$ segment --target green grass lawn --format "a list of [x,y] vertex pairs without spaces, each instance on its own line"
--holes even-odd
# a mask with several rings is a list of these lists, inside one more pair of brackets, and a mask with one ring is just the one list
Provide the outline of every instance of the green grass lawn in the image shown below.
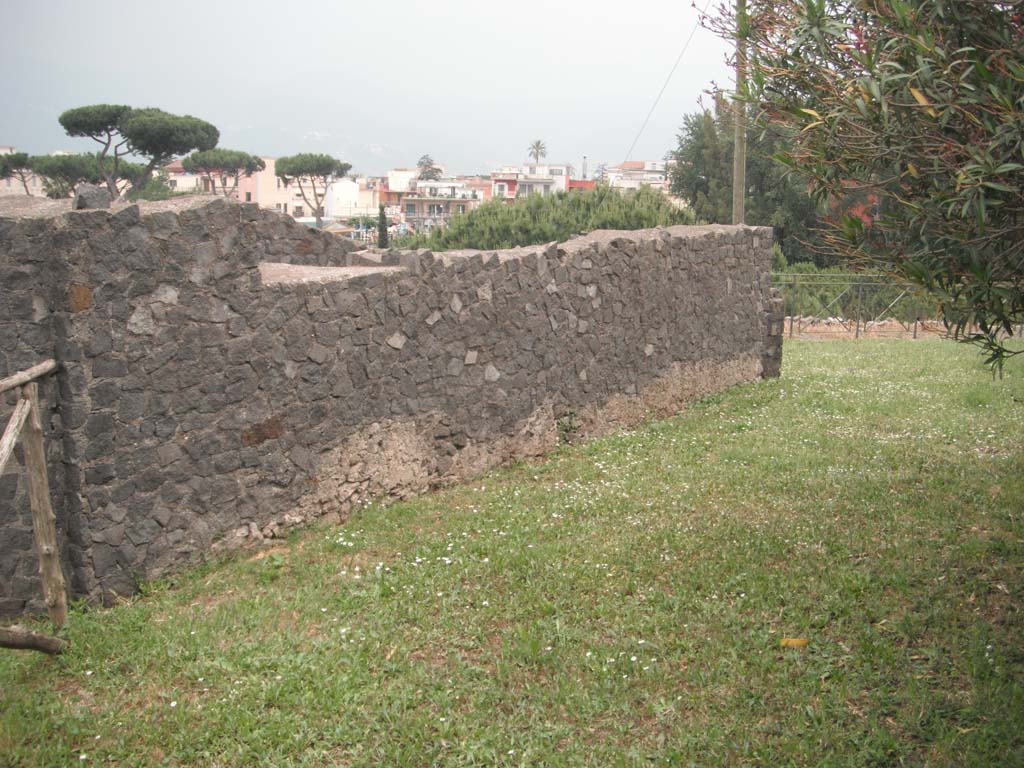
[[[787,342],[783,378],[744,386],[703,401],[675,418],[592,443],[563,448],[543,463],[521,465],[410,502],[364,508],[341,527],[315,527],[275,550],[243,554],[149,587],[144,596],[113,610],[74,611],[66,633],[72,649],[61,657],[0,650],[0,767],[109,764],[129,766],[806,765],[1024,765],[1024,364],[1011,360],[1001,381],[980,367],[976,351],[944,341]],[[784,637],[807,640],[806,647],[782,647]]]

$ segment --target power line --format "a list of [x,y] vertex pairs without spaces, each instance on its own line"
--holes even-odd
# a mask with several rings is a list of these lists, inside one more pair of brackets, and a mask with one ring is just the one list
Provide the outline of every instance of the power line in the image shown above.
[[689,36],[683,46],[674,64],[644,120],[626,155],[624,162],[628,161],[636,145],[643,133],[649,121],[677,68],[688,48],[696,32],[700,25],[700,18],[705,14],[712,0],[707,0]]

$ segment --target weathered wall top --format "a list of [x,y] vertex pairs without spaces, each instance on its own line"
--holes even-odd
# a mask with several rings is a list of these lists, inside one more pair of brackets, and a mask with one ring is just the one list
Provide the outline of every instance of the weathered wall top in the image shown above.
[[[52,199],[23,195],[10,195],[0,197],[0,219],[51,219],[73,212],[73,201],[69,199]],[[205,207],[211,203],[210,196],[185,196],[171,198],[164,201],[143,201],[136,203],[116,201],[106,211],[112,215],[128,209],[137,209],[142,216],[160,212],[180,212],[191,209]]]

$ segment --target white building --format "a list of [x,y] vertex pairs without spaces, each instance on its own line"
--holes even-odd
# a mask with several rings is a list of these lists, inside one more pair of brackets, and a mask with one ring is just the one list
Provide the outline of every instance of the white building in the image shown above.
[[505,166],[491,174],[493,198],[511,199],[532,194],[546,195],[567,190],[575,168],[569,163],[554,164],[546,163],[530,163],[522,166]]
[[418,178],[419,170],[415,168],[411,169],[407,168],[396,168],[388,171],[387,179],[388,189],[395,192],[406,192],[412,190],[412,183]]
[[619,165],[605,168],[605,178],[610,187],[624,189],[637,189],[642,186],[647,186],[660,191],[666,190],[667,180],[667,169],[665,161],[626,161]]
[[326,218],[338,220],[344,220],[357,217],[377,217],[379,210],[378,184],[376,179],[360,178],[355,179],[343,178],[331,184],[324,199],[324,213]]
[[[189,173],[184,168],[182,162],[179,158],[164,166],[163,169],[167,176],[168,186],[174,191],[179,193],[198,194],[210,192],[209,183],[202,175]],[[233,179],[229,181],[225,180],[229,186],[233,183]],[[217,193],[221,191],[220,186]]]

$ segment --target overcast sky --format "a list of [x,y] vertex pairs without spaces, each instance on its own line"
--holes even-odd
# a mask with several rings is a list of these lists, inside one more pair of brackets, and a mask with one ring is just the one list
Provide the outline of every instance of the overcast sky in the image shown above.
[[[96,103],[152,106],[209,120],[221,130],[220,146],[271,156],[324,151],[352,164],[354,172],[375,174],[414,163],[425,152],[453,173],[483,173],[524,160],[531,140],[545,140],[550,161],[597,164],[621,162],[699,15],[688,0],[474,0],[376,0],[289,3],[260,0],[175,0],[171,2],[85,0],[41,0],[35,4],[3,1],[2,16],[7,33],[0,49],[0,142],[37,155],[57,150],[92,151],[91,141],[66,137],[56,118],[66,108]],[[696,110],[701,94],[714,83],[729,87],[725,43],[699,28],[630,159],[661,159],[673,145],[683,114]]]

